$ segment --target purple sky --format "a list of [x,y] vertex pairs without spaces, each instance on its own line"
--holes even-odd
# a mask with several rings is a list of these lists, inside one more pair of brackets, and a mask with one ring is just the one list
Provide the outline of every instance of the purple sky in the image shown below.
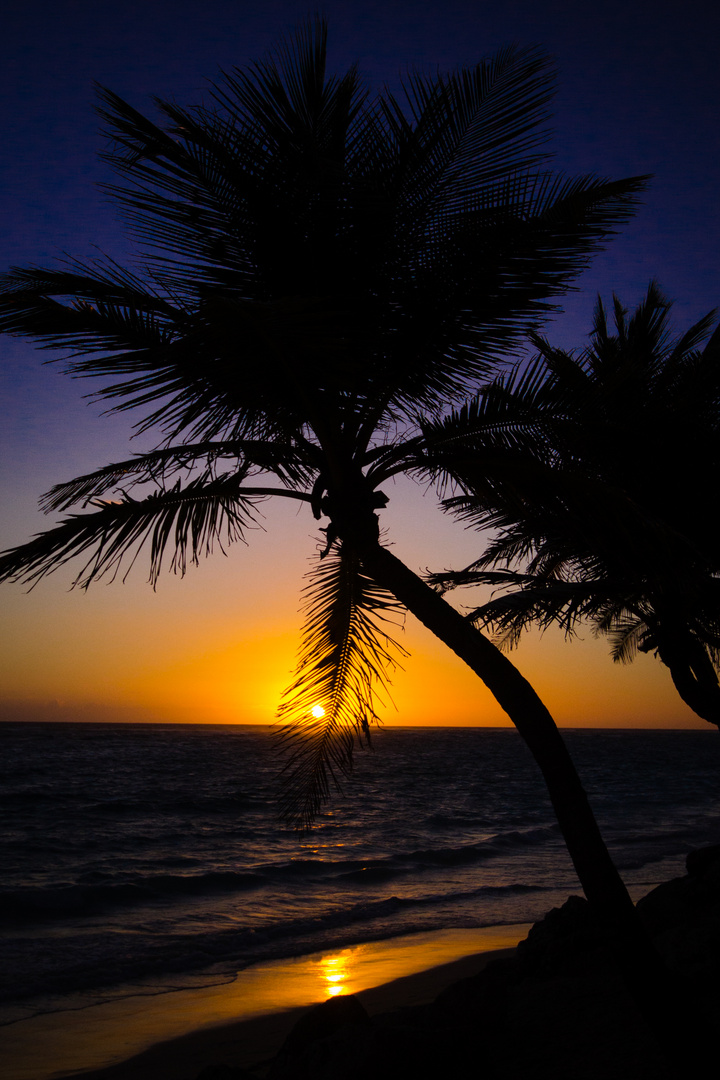
[[[677,302],[678,321],[693,320],[720,302],[720,271],[717,255],[720,139],[718,135],[720,8],[713,3],[627,2],[604,0],[590,8],[573,2],[514,0],[501,4],[479,0],[395,0],[391,2],[329,0],[323,7],[330,21],[332,55],[339,69],[357,59],[371,86],[394,82],[405,65],[450,67],[470,63],[507,42],[539,43],[558,60],[559,82],[555,113],[557,167],[568,172],[591,172],[614,177],[650,172],[656,176],[640,213],[582,280],[582,294],[568,299],[568,316],[549,331],[558,344],[576,345],[586,333],[595,292],[615,291],[634,304],[653,275]],[[141,109],[151,108],[152,93],[190,104],[200,99],[216,71],[261,55],[311,9],[295,0],[212,0],[202,5],[193,0],[122,0],[107,6],[84,0],[11,4],[4,14],[0,64],[0,147],[1,265],[47,262],[65,252],[88,257],[98,248],[121,256],[127,248],[113,211],[95,185],[109,174],[96,157],[103,144],[94,110],[93,80],[106,84]],[[35,364],[24,346],[20,368],[10,380],[9,394]]]
[[[330,20],[332,54],[339,68],[356,59],[371,85],[392,84],[406,64],[447,67],[470,63],[507,42],[539,43],[558,59],[559,85],[555,111],[557,165],[562,169],[616,176],[653,172],[655,180],[642,213],[592,275],[592,284],[638,292],[654,274],[691,314],[714,304],[720,294],[716,247],[718,228],[718,72],[719,8],[710,3],[601,2],[589,8],[576,3],[491,2],[400,0],[388,2],[330,0],[323,7]],[[93,108],[93,80],[106,84],[142,110],[153,93],[187,103],[198,101],[216,70],[260,56],[310,10],[307,5],[286,0],[212,0],[202,5],[193,0],[122,0],[108,7],[83,0],[14,4],[4,13],[0,80],[3,163],[0,167],[3,263],[50,259],[65,249],[88,254],[94,245],[116,251],[123,241],[95,183],[108,175],[95,156],[102,145]]]

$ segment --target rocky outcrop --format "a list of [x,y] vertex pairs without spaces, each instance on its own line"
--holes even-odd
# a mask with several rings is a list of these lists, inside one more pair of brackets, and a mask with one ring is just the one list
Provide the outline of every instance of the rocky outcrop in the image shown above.
[[638,911],[670,968],[682,973],[694,982],[699,991],[703,988],[712,993],[719,983],[720,969],[720,844],[689,853],[686,861],[687,875],[662,884],[637,903]]

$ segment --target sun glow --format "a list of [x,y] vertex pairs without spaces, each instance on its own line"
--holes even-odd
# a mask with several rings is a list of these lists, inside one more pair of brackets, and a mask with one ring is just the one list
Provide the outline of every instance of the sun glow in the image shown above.
[[321,960],[323,978],[325,982],[325,993],[329,996],[336,996],[342,994],[346,988],[344,984],[348,977],[348,956],[351,950],[345,950],[339,954],[326,957]]
[[310,711],[311,715],[316,719],[322,718],[325,714],[325,709],[320,705],[314,705]]

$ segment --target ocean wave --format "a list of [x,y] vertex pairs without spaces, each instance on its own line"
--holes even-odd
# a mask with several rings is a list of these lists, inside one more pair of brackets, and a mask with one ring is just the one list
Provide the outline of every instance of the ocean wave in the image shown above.
[[412,872],[408,867],[395,867],[388,865],[365,865],[357,868],[334,876],[333,881],[339,883],[374,886],[391,881]]
[[139,877],[126,881],[97,884],[66,884],[52,888],[32,887],[0,890],[0,918],[25,921],[30,920],[94,914],[113,908],[135,906],[172,895],[201,896],[224,892],[242,892],[262,887],[264,879],[257,874],[249,872],[241,873],[230,871],[211,871],[203,874],[191,875],[156,874]]
[[533,846],[545,844],[557,831],[556,826],[543,826],[494,834],[478,842],[463,845],[435,847],[413,851],[406,857],[417,863],[423,863],[446,866],[452,866],[473,863],[497,856],[501,849],[504,853],[508,848]]
[[[348,905],[333,904],[323,910],[314,908],[296,918],[280,917],[254,929],[238,927],[212,931],[158,935],[138,928],[130,943],[124,934],[108,935],[90,930],[77,938],[37,935],[33,939],[7,938],[4,975],[0,977],[0,999],[32,1013],[56,1010],[61,996],[93,991],[103,1001],[103,995],[120,996],[158,991],[164,978],[177,989],[184,977],[198,971],[221,982],[247,966],[261,961],[284,958],[437,928],[445,922],[436,915],[438,905],[449,909],[462,902],[475,908],[479,916],[464,925],[497,925],[503,918],[482,919],[482,900],[547,893],[542,887],[513,882],[502,886],[484,886],[476,889],[402,897],[393,895]],[[48,965],[48,947],[52,949],[53,963]]]
[[[57,995],[133,983],[163,975],[212,969],[221,974],[229,974],[261,960],[289,957],[322,948],[334,940],[360,941],[372,936],[363,932],[362,926],[394,915],[403,907],[402,902],[395,896],[352,905],[334,905],[321,912],[308,912],[296,918],[281,917],[256,928],[231,927],[222,930],[158,935],[138,928],[130,943],[124,934],[108,935],[91,931],[75,937],[60,938],[37,935],[32,938],[8,937],[4,951],[5,968],[0,975],[0,1000],[21,1004],[37,996]],[[47,946],[52,948],[53,963],[48,964]]]
[[451,867],[475,864],[497,856],[501,852],[506,855],[508,849],[541,845],[558,832],[556,828],[545,826],[523,830],[517,830],[503,834],[495,833],[471,844],[437,846],[397,852],[384,858],[359,860],[313,859],[294,859],[285,863],[262,866],[261,871],[270,878],[305,878],[309,881],[330,878],[335,883],[381,883],[413,873],[419,874],[442,867]]

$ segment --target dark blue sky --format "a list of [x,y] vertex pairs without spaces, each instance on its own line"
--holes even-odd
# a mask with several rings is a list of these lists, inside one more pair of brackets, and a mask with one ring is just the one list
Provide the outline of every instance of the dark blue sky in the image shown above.
[[[554,113],[556,166],[568,172],[618,177],[651,172],[655,177],[641,211],[580,281],[581,293],[567,298],[566,311],[547,331],[556,344],[579,345],[588,331],[595,293],[616,290],[625,302],[634,306],[653,276],[677,303],[676,318],[683,326],[720,303],[718,176],[720,169],[718,42],[720,38],[720,4],[691,0],[685,3],[603,0],[592,7],[562,0],[540,4],[527,0],[327,0],[323,8],[330,21],[332,58],[339,69],[357,59],[371,87],[394,82],[407,65],[451,67],[471,63],[507,42],[541,44],[558,62],[558,90]],[[150,109],[152,93],[189,105],[199,100],[218,70],[259,57],[313,9],[299,0],[120,0],[108,6],[86,0],[9,3],[4,10],[0,50],[0,208],[0,265],[46,263],[66,252],[87,258],[100,248],[123,259],[127,248],[113,210],[96,186],[109,172],[96,158],[103,145],[94,108],[93,81],[104,83],[141,109]],[[89,415],[79,404],[78,387],[38,369],[37,355],[27,343],[1,342],[7,422],[1,448],[12,480],[48,460],[48,447],[68,468],[84,467],[57,416],[60,403],[79,423]]]
[[[720,38],[718,4],[605,0],[591,7],[563,0],[541,4],[518,0],[500,4],[483,0],[397,0],[390,2],[329,0],[323,7],[330,20],[332,53],[339,68],[357,59],[371,86],[394,81],[405,64],[451,66],[470,63],[507,42],[539,43],[558,59],[559,85],[555,111],[557,165],[564,170],[618,176],[650,172],[656,175],[644,209],[582,285],[587,291],[616,289],[633,301],[653,274],[692,318],[716,304],[720,296],[717,183],[719,158],[717,45]],[[4,16],[0,79],[3,162],[0,171],[3,264],[47,260],[64,250],[88,255],[96,245],[113,252],[124,247],[113,214],[94,185],[108,174],[95,158],[102,144],[93,107],[93,80],[101,81],[142,109],[153,92],[188,104],[198,100],[218,68],[240,64],[263,53],[311,9],[296,0],[207,0],[120,0],[111,6],[83,0],[13,4]]]

